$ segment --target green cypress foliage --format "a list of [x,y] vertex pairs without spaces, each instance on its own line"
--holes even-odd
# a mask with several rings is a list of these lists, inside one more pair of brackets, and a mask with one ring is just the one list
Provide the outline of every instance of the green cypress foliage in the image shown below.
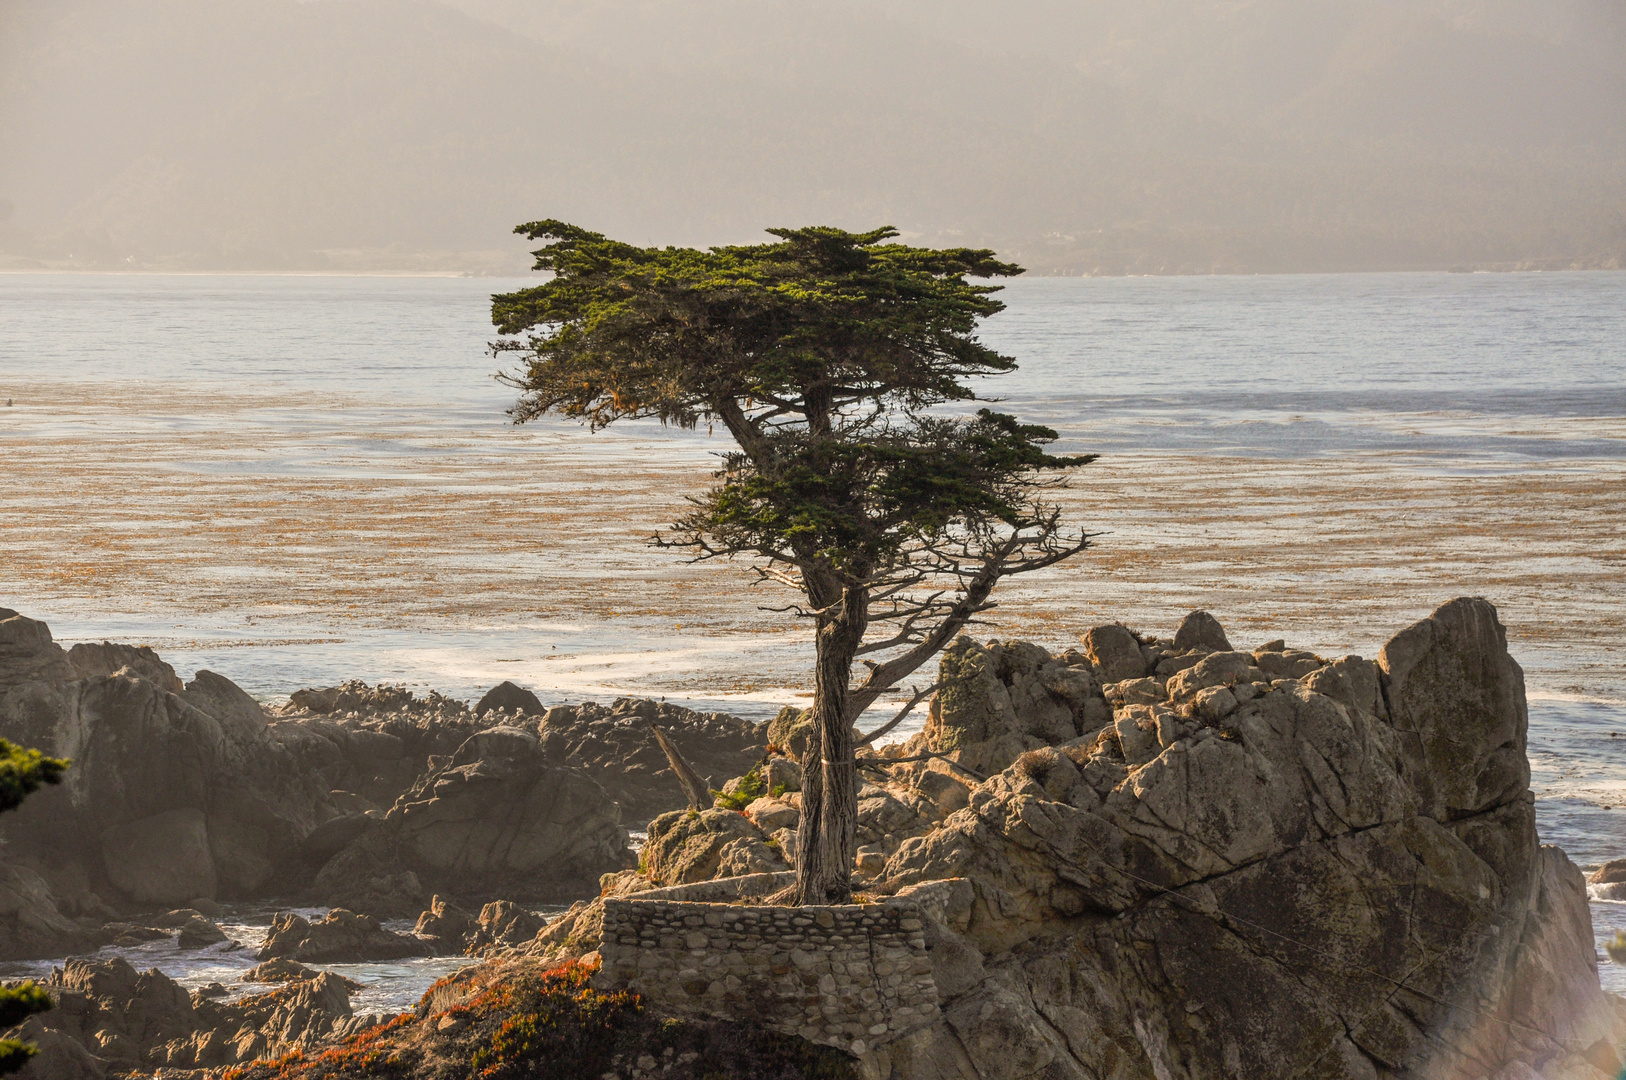
[[[803,818],[798,835],[798,896],[803,903],[838,903],[848,896],[857,812],[852,724],[864,710],[935,656],[989,601],[990,590],[1004,577],[1047,567],[1088,547],[1086,533],[1067,531],[1042,493],[1060,481],[1042,475],[1094,459],[1046,453],[1057,433],[986,408],[974,410],[976,380],[1012,371],[1016,361],[980,343],[977,322],[1001,310],[996,287],[968,281],[1021,273],[985,249],[930,250],[887,242],[899,234],[889,227],[856,234],[829,227],[769,230],[777,242],[706,249],[637,247],[551,219],[515,230],[544,242],[534,267],[554,276],[536,287],[493,297],[496,355],[517,354],[523,367],[502,377],[523,393],[512,413],[518,423],[552,413],[600,427],[622,419],[651,418],[684,427],[722,426],[735,443],[709,487],[658,544],[686,549],[697,559],[747,557],[762,578],[797,590],[802,599],[783,608],[812,622],[817,650],[812,738],[804,760]],[[883,656],[855,686],[852,666],[864,655]]]
[[[59,783],[69,763],[65,760],[46,757],[36,750],[23,748],[0,738],[0,811],[15,809],[30,794],[43,785]],[[20,1023],[30,1015],[52,1009],[53,1003],[47,992],[36,984],[26,982],[20,986],[0,989],[0,1029],[8,1029]],[[13,1039],[0,1040],[0,1076],[22,1069],[37,1052],[33,1046]]]

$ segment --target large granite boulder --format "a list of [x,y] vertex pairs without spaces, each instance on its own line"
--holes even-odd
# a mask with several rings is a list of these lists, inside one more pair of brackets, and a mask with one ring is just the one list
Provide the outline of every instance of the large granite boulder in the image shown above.
[[205,814],[195,808],[181,808],[115,826],[103,834],[101,841],[104,864],[109,879],[126,895],[143,904],[177,905],[198,897],[214,897],[218,882],[210,847]]
[[648,881],[654,885],[679,885],[746,873],[771,872],[787,868],[783,846],[772,846],[769,836],[744,813],[717,808],[702,811],[675,811],[662,815],[649,823],[648,838],[641,854],[641,866]]
[[[902,842],[873,890],[885,892],[948,879],[968,878],[972,889],[958,919],[934,926],[936,938],[976,949],[982,966],[942,971],[943,1021],[871,1054],[871,1071],[895,1080],[948,1076],[1157,1077],[1292,1076],[1449,1078],[1614,1075],[1624,1020],[1619,1002],[1600,991],[1583,880],[1559,850],[1538,845],[1525,767],[1523,682],[1490,603],[1458,599],[1389,642],[1377,667],[1356,658],[1314,665],[1294,679],[1256,679],[1257,657],[1235,674],[1250,681],[1196,688],[1184,699],[1120,707],[1115,724],[1087,743],[1031,750],[971,793],[969,804],[929,834]],[[1276,648],[1271,663],[1301,665]]]
[[0,961],[24,960],[57,957],[87,950],[97,944],[94,934],[61,910],[61,900],[38,872],[28,867],[0,864]]
[[108,642],[82,643],[74,645],[67,653],[68,660],[81,678],[89,678],[125,673],[148,682],[167,692],[179,694],[184,690],[183,684],[171,665],[165,663],[151,647]]
[[39,681],[55,682],[73,679],[77,673],[68,660],[66,652],[56,645],[46,624],[26,617],[8,608],[0,608],[0,688]]
[[534,693],[510,681],[504,681],[491,689],[474,705],[473,712],[478,716],[499,711],[517,716],[524,714],[541,715],[544,710],[540,701]]
[[978,644],[963,635],[945,650],[940,661],[937,694],[933,697],[919,748],[951,755],[962,765],[981,772],[998,772],[1026,750],[1065,743],[1092,734],[1111,719],[1111,713],[1084,657],[1056,658],[1039,646],[1023,642]]
[[[374,888],[379,877],[409,873],[426,888],[450,897],[505,895],[525,900],[550,901],[594,890],[599,876],[633,863],[618,806],[592,777],[582,770],[553,766],[536,736],[522,729],[501,726],[474,733],[448,758],[433,767],[397,801],[384,819],[367,822],[366,831],[331,859],[317,875],[314,890],[324,902]],[[423,909],[422,895],[407,903],[408,911],[371,911],[375,914],[415,914]]]
[[376,918],[335,908],[323,919],[313,923],[292,912],[281,912],[275,916],[256,955],[257,960],[287,959],[299,963],[360,963],[429,955],[433,946],[412,935],[396,933],[383,928]]
[[1410,783],[1424,801],[1425,812],[1440,818],[1470,815],[1507,802],[1528,788],[1529,776],[1525,740],[1528,721],[1522,671],[1507,653],[1504,630],[1492,606],[1481,600],[1457,599],[1387,642],[1377,661],[1384,671],[1384,691],[1393,727],[1406,739]]
[[42,624],[13,615],[1,621],[10,663],[0,663],[0,736],[74,761],[62,784],[41,791],[1,821],[10,859],[34,869],[75,896],[94,894],[130,904],[175,903],[216,894],[251,896],[265,885],[276,863],[295,850],[300,838],[333,812],[321,782],[300,769],[297,758],[269,736],[257,705],[225,678],[202,672],[188,689],[150,649],[110,644],[82,645],[64,655]]

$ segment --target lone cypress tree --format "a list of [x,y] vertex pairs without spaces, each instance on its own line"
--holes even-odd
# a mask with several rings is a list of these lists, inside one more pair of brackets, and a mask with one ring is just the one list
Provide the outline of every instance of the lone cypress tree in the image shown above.
[[[1057,508],[1042,501],[1047,471],[1085,464],[1095,456],[1055,457],[1043,450],[1057,433],[987,409],[939,408],[976,399],[966,379],[1012,371],[1016,363],[981,344],[974,335],[978,320],[1002,310],[992,287],[966,281],[1021,273],[986,250],[931,250],[884,242],[898,234],[889,227],[858,234],[827,227],[770,230],[777,243],[707,249],[635,247],[556,220],[524,224],[515,231],[548,242],[536,252],[535,269],[554,274],[544,285],[493,297],[494,354],[519,353],[524,367],[502,378],[523,392],[512,413],[518,424],[551,412],[584,420],[595,429],[625,418],[652,417],[684,427],[721,423],[734,440],[713,485],[657,544],[688,549],[697,560],[746,554],[761,577],[800,591],[806,602],[787,607],[816,627],[814,730],[805,759],[795,898],[802,904],[847,902],[855,850],[857,780],[853,723],[864,710],[929,660],[981,611],[999,579],[1052,565],[1087,548],[1088,535],[1064,531]],[[854,662],[871,654],[885,654],[858,684],[851,681]]]
[[[23,748],[0,738],[0,812],[15,809],[30,794],[44,784],[58,784],[69,763],[64,760],[45,757],[37,750]],[[32,982],[13,988],[0,988],[0,1030],[15,1026],[32,1014],[49,1010],[53,1004],[47,992]],[[0,1075],[12,1073],[22,1068],[38,1052],[33,1046],[11,1039],[0,1040]]]

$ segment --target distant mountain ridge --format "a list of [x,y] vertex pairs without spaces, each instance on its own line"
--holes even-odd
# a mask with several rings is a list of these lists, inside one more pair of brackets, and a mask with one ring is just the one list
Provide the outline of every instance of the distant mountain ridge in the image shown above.
[[855,228],[894,223],[915,243],[990,245],[1041,274],[1626,266],[1626,4],[1616,0],[1151,0],[1131,6],[1095,0],[872,0],[868,4],[781,0],[62,0],[0,0],[0,267],[519,272],[529,263],[511,225],[543,215],[563,217],[637,242],[714,243],[754,240],[766,225],[829,222]]

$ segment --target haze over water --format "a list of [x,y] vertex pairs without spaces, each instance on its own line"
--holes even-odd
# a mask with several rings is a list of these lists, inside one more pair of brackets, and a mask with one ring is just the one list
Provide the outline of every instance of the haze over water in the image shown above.
[[[148,641],[181,671],[216,669],[265,699],[346,678],[400,681],[470,699],[503,677],[534,687],[546,701],[657,693],[757,717],[805,694],[808,653],[801,629],[760,608],[783,600],[747,589],[743,566],[694,567],[643,544],[704,478],[724,440],[637,423],[593,435],[566,421],[510,426],[513,392],[492,380],[487,299],[528,279],[21,275],[0,278],[0,460],[4,460],[1,604],[47,620],[60,640]],[[1103,452],[1063,496],[1071,518],[1102,533],[1096,551],[1010,589],[985,636],[1031,637],[1058,651],[1094,622],[1115,619],[1164,635],[1190,606],[1213,609],[1242,648],[1284,634],[1293,645],[1372,656],[1389,635],[1461,591],[1497,601],[1531,688],[1531,761],[1542,831],[1584,865],[1626,854],[1626,674],[1626,545],[1618,534],[1626,475],[1626,272],[1014,280],[984,336],[1022,365],[981,388],[1019,416],[1058,428],[1061,450]],[[1623,907],[1598,904],[1594,919],[1605,936]]]

